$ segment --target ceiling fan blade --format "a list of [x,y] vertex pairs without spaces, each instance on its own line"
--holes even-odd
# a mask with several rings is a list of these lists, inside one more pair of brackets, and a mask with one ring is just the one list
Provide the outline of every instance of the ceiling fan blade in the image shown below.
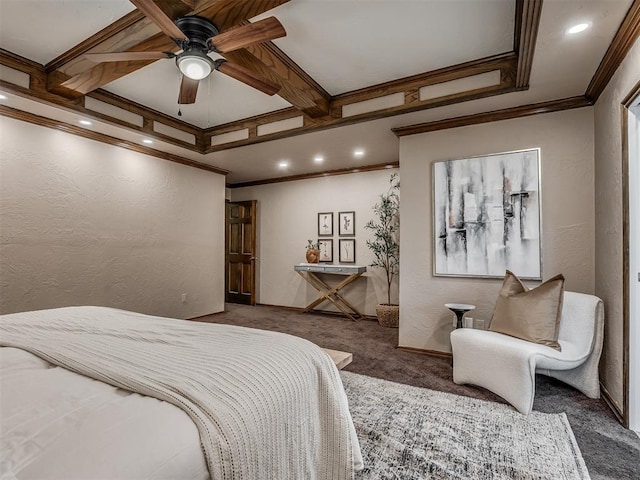
[[188,41],[186,36],[165,13],[153,0],[130,0],[143,14],[157,25],[160,29],[163,32],[172,39]]
[[274,83],[269,81],[249,70],[239,65],[223,60],[218,60],[216,63],[216,69],[221,72],[252,87],[257,89],[268,95],[273,95],[280,90],[280,85]]
[[207,7],[197,13],[209,19],[217,26],[220,31],[225,31],[230,28],[285,3],[291,0],[217,0]]
[[179,95],[178,104],[191,104],[195,103],[199,84],[199,80],[194,80],[187,77],[183,75],[182,78]]
[[162,52],[109,52],[105,53],[88,53],[84,55],[88,60],[98,63],[126,61],[149,60],[171,58],[173,54]]
[[257,22],[232,28],[209,39],[212,45],[218,52],[223,53],[233,51],[257,43],[261,43],[270,40],[286,36],[286,31],[280,22],[274,17],[269,17]]

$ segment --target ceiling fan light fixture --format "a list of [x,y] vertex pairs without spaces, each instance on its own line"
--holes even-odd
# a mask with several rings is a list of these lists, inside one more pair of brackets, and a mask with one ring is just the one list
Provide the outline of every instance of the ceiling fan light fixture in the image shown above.
[[214,61],[201,50],[197,49],[189,49],[176,58],[176,64],[183,75],[193,80],[201,80],[207,77],[211,73],[214,68]]

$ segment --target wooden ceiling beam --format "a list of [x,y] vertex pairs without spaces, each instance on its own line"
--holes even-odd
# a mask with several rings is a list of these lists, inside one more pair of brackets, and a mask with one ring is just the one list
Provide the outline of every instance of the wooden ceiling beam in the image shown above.
[[226,53],[225,58],[246,68],[281,86],[278,95],[309,117],[316,118],[327,116],[329,112],[329,94],[325,91],[294,62],[271,42],[266,42],[261,44],[253,45],[241,50]]
[[[54,93],[71,98],[77,98],[150,64],[155,61],[115,62],[96,64],[83,57],[87,52],[130,51],[178,51],[178,47],[148,19],[135,10],[54,60],[47,65],[47,88]],[[313,118],[329,115],[329,94],[270,41],[224,55],[228,59],[263,76],[281,86],[280,96],[307,115]],[[251,17],[285,3],[290,0],[201,0],[195,3],[194,13],[212,19],[221,31],[227,30]],[[155,0],[168,16],[174,19],[191,12],[190,2],[174,2]]]
[[[168,37],[150,20],[136,10],[125,16],[79,44],[50,63],[45,67],[48,74],[47,87],[52,92],[71,98],[77,98],[154,62],[153,61],[111,62],[97,64],[85,58],[84,53],[91,53],[133,51],[178,51],[178,46]],[[155,1],[170,18],[175,19],[190,12],[191,8],[183,3],[164,0]],[[204,6],[216,0],[206,0]]]
[[518,56],[518,64],[516,80],[516,86],[517,90],[524,90],[528,89],[535,48],[540,21],[543,1],[541,0],[516,0],[516,11],[514,41],[514,50]]
[[[57,107],[67,111],[75,112],[84,117],[91,118],[132,131],[150,136],[168,143],[201,153],[204,149],[203,144],[204,136],[201,129],[189,124],[103,90],[99,89],[91,92],[88,96],[97,100],[143,117],[143,125],[139,126],[85,107],[85,97],[70,99],[56,94],[47,90],[47,76],[45,68],[41,65],[0,48],[0,64],[15,70],[29,75],[29,87],[22,87],[0,79],[0,88],[4,91],[48,105]],[[189,143],[154,131],[153,127],[154,121],[195,136],[196,144]]]
[[[285,109],[218,126],[204,130],[204,144],[207,153],[242,146],[274,140],[315,131],[338,127],[421,110],[515,91],[515,79],[517,64],[517,57],[513,52],[461,64],[372,86],[333,97],[330,103],[331,116],[316,118],[303,117],[302,125],[260,135],[259,130],[261,126],[296,118],[302,115],[296,108]],[[421,87],[469,77],[496,70],[500,70],[500,80],[498,84],[476,88],[433,98],[421,99],[419,92]],[[404,102],[398,105],[349,116],[343,116],[343,106],[382,97],[399,92],[405,92]],[[217,136],[247,130],[246,138],[222,144],[213,145],[211,139]]]

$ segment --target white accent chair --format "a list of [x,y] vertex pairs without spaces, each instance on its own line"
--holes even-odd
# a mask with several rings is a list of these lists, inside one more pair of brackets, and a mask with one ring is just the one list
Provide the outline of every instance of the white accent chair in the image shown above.
[[600,398],[598,365],[602,349],[604,320],[603,302],[597,296],[565,291],[563,302],[558,341],[561,346],[561,351],[539,344],[530,342],[491,331],[468,328],[460,328],[451,332],[453,359],[453,379],[456,384],[471,384],[483,387],[502,397],[523,414],[531,413],[535,392],[535,374],[539,373],[556,378],[576,388],[590,398]]

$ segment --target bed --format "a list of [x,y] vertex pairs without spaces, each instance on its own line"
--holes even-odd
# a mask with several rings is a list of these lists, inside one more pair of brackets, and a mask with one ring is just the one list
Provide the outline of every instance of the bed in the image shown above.
[[337,367],[322,349],[303,339],[286,334],[227,325],[201,323],[151,316],[103,307],[69,307],[0,316],[0,456],[0,478],[131,479],[326,479],[351,479],[362,466],[361,453]]

